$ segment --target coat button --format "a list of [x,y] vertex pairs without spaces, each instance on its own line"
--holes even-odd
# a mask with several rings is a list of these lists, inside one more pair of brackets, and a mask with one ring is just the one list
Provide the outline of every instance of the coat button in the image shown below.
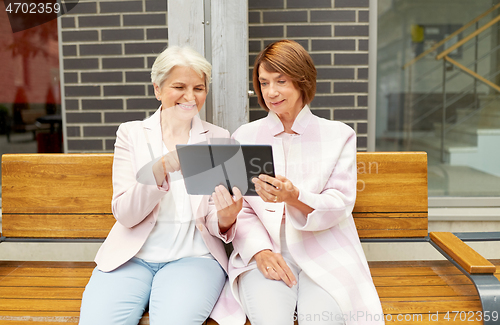
[[203,226],[200,224],[198,224],[197,227],[200,232],[204,231],[203,230]]

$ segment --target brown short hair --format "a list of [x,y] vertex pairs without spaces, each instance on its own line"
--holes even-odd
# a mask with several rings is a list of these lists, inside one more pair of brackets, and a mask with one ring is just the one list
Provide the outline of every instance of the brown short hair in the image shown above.
[[253,71],[253,85],[255,92],[258,97],[258,101],[261,107],[268,111],[270,110],[266,105],[261,92],[259,78],[259,74],[258,70],[261,65],[266,71],[273,72],[279,72],[291,78],[294,84],[300,91],[302,96],[303,104],[309,104],[314,98],[316,90],[316,80],[317,72],[312,59],[305,49],[297,42],[290,40],[281,40],[270,44],[260,52],[255,61]]

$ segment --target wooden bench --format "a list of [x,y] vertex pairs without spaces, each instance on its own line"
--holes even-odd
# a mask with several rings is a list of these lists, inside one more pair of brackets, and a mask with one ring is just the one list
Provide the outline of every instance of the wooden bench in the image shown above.
[[[487,261],[451,233],[428,233],[427,200],[427,162],[425,153],[358,153],[358,195],[354,216],[360,237],[364,242],[391,242],[395,245],[403,245],[407,242],[420,242],[424,245],[432,244],[449,259],[436,261],[394,261],[369,263],[375,284],[381,299],[387,323],[422,324],[463,324],[462,319],[474,320],[466,324],[497,324],[500,310],[500,260]],[[102,241],[115,221],[111,212],[112,182],[112,154],[11,154],[2,156],[2,241],[31,242],[35,241],[66,242]],[[0,324],[52,324],[57,321],[77,324],[82,293],[95,266],[94,262],[0,261]],[[144,314],[141,324],[149,324],[148,315]],[[483,321],[486,317],[485,311],[489,314],[489,321]],[[216,324],[212,319],[207,324]],[[493,323],[495,312],[497,317]]]

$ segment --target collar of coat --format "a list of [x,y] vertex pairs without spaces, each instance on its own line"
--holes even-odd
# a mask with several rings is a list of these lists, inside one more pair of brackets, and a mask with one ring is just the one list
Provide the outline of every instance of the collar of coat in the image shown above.
[[[198,114],[193,117],[192,121],[191,130],[191,143],[198,143],[207,141],[207,136],[206,136],[209,131],[207,128],[205,128]],[[145,128],[153,131],[156,130],[159,132],[159,139],[161,139],[161,130],[160,119],[161,105],[154,114],[144,121],[144,126]]]
[[[311,111],[307,104],[299,113],[296,118],[292,126],[292,130],[298,134],[303,134],[311,118],[314,116]],[[268,115],[266,118],[266,122],[274,137],[275,136],[283,132],[284,132],[284,127],[281,121],[276,113],[269,111]]]

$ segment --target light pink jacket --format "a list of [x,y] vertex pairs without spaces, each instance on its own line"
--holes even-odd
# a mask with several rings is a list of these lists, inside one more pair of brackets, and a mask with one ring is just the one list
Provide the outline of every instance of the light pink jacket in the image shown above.
[[[136,176],[139,170],[144,166],[151,163],[152,159],[145,133],[147,134],[154,156],[159,158],[162,154],[162,138],[160,124],[160,108],[151,117],[143,121],[124,122],[118,129],[113,162],[113,187],[112,212],[117,221],[113,227],[96,255],[95,261],[100,270],[106,272],[112,271],[129,260],[137,254],[147,239],[156,222],[159,210],[159,202],[167,192],[169,187],[168,182],[163,183],[163,187],[157,187],[152,170],[145,174],[146,178],[138,182]],[[227,271],[228,259],[222,241],[231,241],[234,236],[234,228],[230,229],[225,235],[220,235],[215,207],[209,200],[210,196],[194,195],[189,197],[197,228],[200,232],[207,247],[223,268]],[[230,133],[226,130],[203,121],[197,116],[192,120],[191,143],[205,142],[211,138],[228,138]]]
[[[245,271],[255,268],[256,264],[252,258],[258,252],[265,249],[280,253],[280,229],[283,213],[286,215],[286,237],[290,252],[303,271],[335,298],[342,310],[348,325],[373,324],[385,324],[380,301],[372,280],[351,213],[355,204],[357,175],[356,170],[356,136],[354,131],[345,124],[316,117],[306,105],[297,117],[292,128],[299,136],[292,138],[288,155],[285,161],[282,139],[275,137],[284,131],[283,126],[276,114],[270,112],[267,117],[242,126],[233,134],[233,138],[243,144],[272,144],[276,173],[287,177],[301,191],[298,199],[315,209],[312,213],[306,216],[296,209],[282,203],[267,203],[258,197],[245,197],[244,207],[238,216],[236,227],[236,235],[233,241],[234,250],[229,260],[229,274],[230,288],[234,296],[238,301],[238,276]],[[235,309],[232,320],[234,325],[244,324],[244,320]],[[229,292],[225,290],[224,295],[228,300]]]

